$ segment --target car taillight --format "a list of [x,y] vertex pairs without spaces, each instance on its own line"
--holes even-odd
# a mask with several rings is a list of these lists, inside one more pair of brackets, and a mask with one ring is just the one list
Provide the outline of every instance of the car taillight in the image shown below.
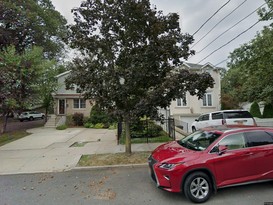
[[226,125],[226,120],[224,119],[222,119],[222,125]]

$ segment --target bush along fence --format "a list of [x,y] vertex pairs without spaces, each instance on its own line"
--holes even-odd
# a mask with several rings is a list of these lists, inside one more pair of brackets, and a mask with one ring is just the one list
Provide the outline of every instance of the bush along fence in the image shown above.
[[[174,119],[170,118],[169,119],[157,120],[149,119],[141,120],[137,121],[130,125],[131,139],[132,143],[144,143],[163,142],[175,140],[175,126]],[[118,122],[118,143],[123,144],[125,143],[125,129],[124,123],[120,122],[119,124]]]

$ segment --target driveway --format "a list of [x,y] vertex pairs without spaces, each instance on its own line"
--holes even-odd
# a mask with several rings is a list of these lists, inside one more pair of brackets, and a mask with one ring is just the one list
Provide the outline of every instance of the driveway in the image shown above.
[[[27,131],[32,133],[31,135],[0,147],[0,174],[36,173],[43,172],[58,172],[70,170],[75,168],[81,156],[85,154],[116,153],[125,151],[125,145],[117,145],[116,138],[116,130],[101,129],[71,128],[64,130],[57,130],[53,128],[36,128]],[[152,143],[150,144],[136,144],[132,145],[132,151],[151,151],[161,143]],[[74,146],[74,143],[85,142],[84,147]]]
[[[15,119],[9,118],[8,121],[6,131],[7,132],[15,131],[20,130],[24,130],[43,126],[45,123],[46,122],[42,119],[36,119],[32,121],[26,121],[20,122],[20,121]],[[2,123],[0,123],[1,128],[2,127]]]

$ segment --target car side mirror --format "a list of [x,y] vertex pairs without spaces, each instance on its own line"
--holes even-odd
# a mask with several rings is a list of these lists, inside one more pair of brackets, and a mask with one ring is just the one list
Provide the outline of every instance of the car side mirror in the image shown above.
[[225,153],[228,149],[229,148],[225,145],[219,145],[218,148],[218,154],[221,155]]
[[194,120],[197,122],[200,120],[196,119]]

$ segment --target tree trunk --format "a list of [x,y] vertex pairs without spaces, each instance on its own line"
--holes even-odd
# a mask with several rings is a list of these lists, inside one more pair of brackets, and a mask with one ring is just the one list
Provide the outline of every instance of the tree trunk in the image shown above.
[[127,117],[125,120],[125,131],[126,135],[125,146],[125,152],[129,154],[130,154],[132,153],[131,148],[131,140],[130,129],[130,125],[129,120]]
[[7,124],[8,118],[7,114],[3,113],[3,124],[1,130],[1,134],[5,133],[6,131]]

